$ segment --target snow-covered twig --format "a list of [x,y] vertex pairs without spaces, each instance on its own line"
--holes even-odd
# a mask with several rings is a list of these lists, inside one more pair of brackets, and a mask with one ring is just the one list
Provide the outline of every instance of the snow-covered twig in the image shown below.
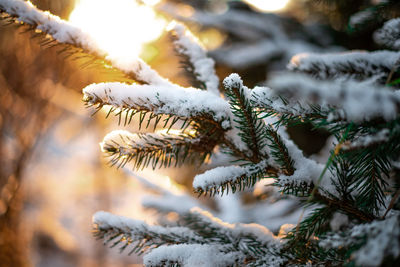
[[199,236],[193,231],[185,227],[171,227],[167,228],[155,225],[149,225],[144,222],[139,220],[135,220],[122,216],[114,215],[110,213],[102,211],[98,211],[93,217],[93,222],[95,226],[95,235],[96,235],[104,239],[105,244],[113,242],[113,246],[120,244],[124,245],[119,249],[123,250],[130,246],[134,247],[133,248],[130,253],[137,252],[144,252],[150,248],[171,244],[182,243],[186,244],[201,243],[205,242],[203,238]]
[[230,129],[230,119],[231,115],[228,103],[212,93],[192,88],[184,88],[174,85],[162,85],[158,86],[150,85],[131,85],[120,83],[102,83],[90,85],[83,89],[84,97],[84,101],[91,105],[111,105],[117,108],[150,111],[155,114],[164,114],[176,116],[184,119],[189,118],[200,118],[212,120],[220,124],[223,129]]
[[393,91],[386,87],[375,86],[368,84],[356,82],[351,80],[347,81],[319,81],[300,74],[282,74],[272,79],[268,84],[273,88],[277,95],[281,95],[289,99],[304,99],[308,102],[318,104],[325,108],[332,107],[337,107],[336,114],[332,114],[331,119],[345,119],[349,121],[358,122],[369,121],[373,119],[381,118],[387,121],[397,118],[400,107],[400,96],[397,91]]
[[[197,192],[202,193],[210,193],[211,195],[216,194],[227,192],[231,189],[233,193],[238,189],[240,190],[245,187],[249,187],[254,185],[259,179],[263,178],[268,171],[268,165],[267,161],[263,161],[259,163],[246,166],[238,166],[234,165],[225,167],[218,167],[201,174],[194,177],[193,186]],[[269,172],[276,171],[272,168],[269,168]]]
[[16,22],[28,25],[34,29],[49,35],[57,42],[63,44],[68,44],[81,49],[87,53],[106,60],[114,67],[119,69],[138,82],[146,84],[153,84],[162,85],[170,84],[170,82],[162,77],[154,70],[142,60],[138,58],[133,62],[127,62],[120,58],[108,56],[106,52],[100,49],[91,36],[72,24],[46,11],[46,12],[40,10],[29,1],[17,0],[0,0],[0,13],[8,14],[8,18],[15,20]]
[[400,53],[389,51],[363,52],[357,51],[351,51],[353,52],[325,54],[314,54],[312,53],[300,54],[293,57],[288,65],[288,69],[297,72],[301,72],[322,80],[327,79],[351,79],[362,80],[371,79],[374,81],[380,81],[384,83],[391,70],[395,65],[400,56]]
[[352,257],[359,266],[380,266],[385,257],[391,256],[395,258],[400,255],[400,232],[398,226],[400,222],[398,214],[393,216],[382,221],[376,221],[366,224],[357,225],[346,231],[343,235],[337,234],[328,235],[321,240],[321,246],[327,248],[352,247],[356,248],[352,253]]
[[203,86],[207,90],[219,96],[219,92],[218,88],[219,84],[219,78],[216,76],[214,64],[215,66],[214,60],[208,57],[205,50],[201,45],[197,39],[183,24],[173,23],[175,24],[170,25],[170,31],[174,39],[174,44],[176,49],[179,54],[187,57],[192,69],[189,71],[192,71],[196,77],[196,78]]
[[375,42],[379,44],[396,50],[400,50],[400,18],[396,18],[390,20],[386,22],[382,28],[375,32],[374,37]]

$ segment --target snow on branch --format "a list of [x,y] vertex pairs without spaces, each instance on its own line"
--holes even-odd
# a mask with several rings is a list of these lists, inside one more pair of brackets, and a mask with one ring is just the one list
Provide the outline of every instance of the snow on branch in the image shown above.
[[215,72],[215,64],[214,60],[208,57],[205,50],[201,45],[198,39],[182,24],[174,23],[170,25],[170,31],[172,35],[174,45],[176,50],[178,54],[183,56],[188,60],[185,60],[189,66],[186,66],[187,70],[195,75],[195,79],[199,82],[200,88],[205,89],[219,96],[219,92],[218,88],[219,84],[219,79]]
[[[101,211],[96,213],[93,218],[96,236],[103,239],[105,244],[111,243],[111,247],[120,246],[121,252],[130,246],[131,252],[141,253],[149,251],[144,260],[150,267],[159,263],[180,264],[187,266],[200,266],[204,262],[216,262],[211,266],[218,266],[229,262],[238,263],[249,262],[267,255],[278,255],[283,243],[266,228],[256,224],[231,224],[223,222],[209,213],[198,208],[192,208],[189,212],[182,216],[181,226],[177,227],[151,225],[139,220],[135,220]],[[213,253],[208,249],[213,248]],[[193,248],[189,253],[188,248]]]
[[[293,119],[299,119],[303,121],[307,119],[313,120],[317,120],[325,118],[329,110],[327,108],[316,105],[311,105],[304,99],[297,99],[294,101],[290,101],[286,99],[279,95],[277,95],[275,91],[268,87],[260,87],[258,86],[251,90],[251,95],[250,99],[253,106],[261,109],[266,115],[271,116],[275,116]],[[276,124],[285,121],[283,120],[278,120]]]
[[152,168],[161,167],[169,167],[173,162],[177,166],[189,158],[193,160],[203,160],[209,154],[212,149],[205,146],[200,138],[196,138],[184,133],[177,134],[151,133],[137,133],[133,134],[127,131],[121,130],[116,130],[106,135],[101,145],[102,151],[112,157],[111,162],[114,165],[118,164],[119,168],[123,166],[128,162],[132,161],[135,169],[144,168],[151,164]]
[[180,244],[176,245],[166,246],[156,248],[144,256],[144,266],[175,266],[190,267],[194,266],[199,267],[206,267],[213,266],[217,267],[236,266],[241,255],[236,252],[231,252],[225,253],[221,251],[225,248],[218,244]]
[[330,119],[334,120],[339,119],[357,122],[357,123],[381,118],[387,121],[395,119],[398,115],[400,107],[400,96],[398,92],[385,87],[373,86],[367,83],[361,83],[353,81],[333,81],[329,82],[316,80],[300,74],[283,74],[272,79],[269,84],[274,90],[276,94],[289,99],[304,99],[312,103],[318,104],[325,108],[334,107],[337,109]]
[[356,137],[352,142],[344,143],[341,148],[343,150],[350,150],[364,148],[372,146],[375,146],[383,143],[389,141],[390,130],[385,128],[381,130],[374,134],[369,134],[365,135],[357,136]]
[[112,246],[122,245],[120,248],[121,251],[125,250],[130,245],[132,249],[129,254],[141,252],[142,253],[149,249],[164,245],[180,243],[190,244],[197,243],[205,243],[205,240],[197,235],[191,230],[185,227],[165,227],[154,225],[149,225],[142,221],[136,220],[102,211],[98,211],[93,217],[93,222],[95,229],[95,235],[103,239],[105,244],[112,243]]
[[363,52],[356,51],[358,52],[335,53],[329,54],[316,54],[310,53],[300,54],[293,57],[288,65],[288,69],[293,71],[305,73],[322,80],[327,79],[350,79],[362,80],[371,79],[374,81],[385,82],[387,77],[391,71],[397,64],[397,62],[400,57],[400,53],[389,51]]
[[253,257],[258,257],[275,252],[279,251],[282,244],[281,240],[275,236],[266,228],[257,224],[244,224],[240,223],[232,224],[224,222],[218,218],[214,217],[211,213],[197,208],[192,208],[190,213],[185,216],[182,216],[181,221],[184,225],[208,240],[212,240],[217,243],[229,245],[226,250],[233,251],[239,251],[246,255]]
[[400,254],[400,235],[399,224],[400,222],[398,214],[382,221],[374,221],[370,223],[357,225],[348,230],[343,233],[339,233],[328,235],[321,240],[321,246],[327,248],[336,248],[351,247],[355,248],[352,253],[351,258],[353,258],[356,264],[360,266],[381,266],[385,258],[390,257],[397,258]]
[[127,62],[123,59],[107,56],[106,52],[101,50],[95,42],[89,35],[70,23],[54,15],[47,11],[41,11],[29,1],[17,0],[0,0],[0,12],[9,15],[2,18],[8,18],[13,20],[18,23],[22,23],[29,26],[33,29],[45,33],[58,43],[71,45],[77,48],[81,48],[84,52],[100,58],[105,58],[111,65],[127,74],[130,77],[140,83],[149,84],[170,84],[170,82],[162,77],[154,70],[142,60],[138,58],[133,62]]
[[238,166],[234,165],[226,167],[218,167],[201,174],[194,177],[193,186],[197,192],[201,194],[203,193],[213,195],[218,194],[222,194],[226,191],[228,194],[230,188],[233,193],[239,190],[243,190],[244,188],[253,186],[257,181],[265,177],[268,172],[272,172],[273,168],[269,168],[267,161],[261,161],[260,163],[247,165],[248,166]]
[[158,86],[146,85],[131,85],[120,83],[100,83],[90,85],[83,89],[84,97],[84,101],[90,105],[99,105],[99,107],[106,105],[111,105],[116,108],[123,110],[128,110],[149,111],[156,115],[163,114],[176,116],[184,120],[190,118],[197,118],[217,122],[224,129],[230,128],[230,112],[228,103],[222,99],[209,92],[204,91],[192,88],[184,88],[174,85],[162,85]]
[[375,42],[379,44],[396,50],[400,50],[400,18],[396,18],[390,20],[385,23],[383,27],[374,33],[374,38]]
[[263,157],[268,157],[266,153],[266,144],[264,136],[266,131],[266,126],[263,120],[259,117],[259,113],[251,104],[250,91],[247,87],[243,85],[243,82],[238,74],[234,73],[225,78],[223,82],[232,112],[234,116],[233,121],[237,124],[236,128],[239,130],[237,134],[250,150],[252,162],[256,163],[260,162]]

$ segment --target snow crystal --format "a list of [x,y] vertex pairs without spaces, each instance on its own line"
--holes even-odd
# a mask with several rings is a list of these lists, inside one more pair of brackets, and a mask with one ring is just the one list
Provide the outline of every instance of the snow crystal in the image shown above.
[[205,83],[207,90],[219,96],[219,92],[218,88],[219,84],[219,80],[215,72],[215,68],[214,67],[215,63],[213,59],[207,57],[205,49],[200,45],[199,41],[184,25],[175,23],[175,24],[171,26],[171,30],[173,30],[176,35],[177,39],[173,43],[178,47],[178,51],[184,55],[188,56],[189,59],[194,68],[194,72],[199,80]]
[[400,101],[400,95],[385,87],[374,86],[354,81],[319,81],[300,74],[287,74],[278,76],[271,80],[269,84],[275,91],[277,95],[281,95],[293,100],[305,99],[310,102],[319,104],[323,106],[334,106],[338,108],[337,115],[340,119],[345,119],[356,122],[367,121],[376,118],[382,118],[388,121],[396,118]]
[[89,103],[94,104],[99,102],[117,107],[128,107],[140,110],[149,110],[156,114],[170,114],[186,118],[201,116],[207,116],[212,118],[216,121],[221,123],[222,127],[229,128],[230,124],[230,118],[231,114],[228,103],[222,99],[209,92],[204,91],[192,88],[184,88],[173,85],[168,86],[164,85],[160,85],[156,87],[151,85],[129,85],[121,83],[101,83],[90,85],[83,89],[84,97]]

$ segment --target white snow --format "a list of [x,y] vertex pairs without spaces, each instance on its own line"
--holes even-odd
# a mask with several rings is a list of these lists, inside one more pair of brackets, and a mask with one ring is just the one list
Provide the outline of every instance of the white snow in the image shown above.
[[[301,116],[309,114],[315,112],[309,107],[309,103],[307,103],[306,99],[296,99],[296,101],[284,102],[278,95],[275,91],[268,87],[264,87],[256,86],[251,92],[251,101],[254,106],[267,109],[272,110],[278,113],[288,113],[292,114],[296,116]],[[321,106],[322,111],[326,111],[326,108],[323,106]]]
[[238,241],[244,244],[248,241],[247,237],[251,238],[255,240],[261,245],[279,245],[281,241],[275,236],[266,228],[258,224],[250,223],[252,224],[246,224],[238,223],[232,224],[224,222],[218,218],[214,217],[211,213],[200,209],[196,207],[191,209],[191,214],[197,215],[196,218],[198,221],[202,221],[206,225],[212,225],[213,228],[217,228],[221,233],[225,233],[226,236],[231,239],[233,243]]
[[[349,230],[346,235],[342,236],[338,234],[334,234],[323,239],[320,242],[321,246],[328,248],[337,247],[335,248],[346,246],[353,244],[361,243],[362,245],[359,249],[352,253],[352,257],[355,261],[357,265],[362,266],[371,267],[380,266],[384,258],[390,256],[397,258],[400,254],[400,241],[399,216],[395,215],[382,221],[374,221],[370,223],[357,225]],[[364,237],[367,242],[363,244]]]
[[381,45],[383,45],[396,50],[400,50],[400,18],[396,18],[390,20],[386,22],[382,28],[378,30],[374,33],[374,38],[375,42]]
[[337,113],[331,118],[345,119],[356,122],[368,121],[375,118],[382,118],[389,121],[397,117],[400,100],[400,95],[394,91],[386,87],[379,86],[375,86],[350,80],[348,81],[319,81],[300,74],[282,74],[272,79],[269,84],[277,95],[281,95],[287,98],[296,100],[301,99],[324,106],[333,106],[338,108]]
[[[154,225],[147,225],[144,221],[136,220],[122,216],[116,215],[103,211],[99,211],[94,214],[93,219],[93,223],[98,226],[99,230],[110,231],[120,231],[128,235],[133,239],[135,239],[136,232],[139,233],[145,233],[150,232],[157,233],[163,235],[173,235],[178,236],[187,240],[196,241],[200,241],[203,239],[197,236],[193,231],[187,228],[183,227],[165,227]],[[139,239],[141,239],[140,234],[139,235]]]
[[244,87],[243,82],[240,76],[236,73],[231,73],[230,75],[223,80],[223,84],[225,88],[238,88],[236,89],[242,88]]
[[196,189],[201,189],[206,190],[211,187],[218,186],[230,182],[234,182],[238,179],[244,177],[249,177],[257,173],[268,165],[264,160],[258,164],[246,166],[235,166],[235,165],[224,167],[219,167],[209,170],[202,174],[195,176],[193,183],[193,187]]
[[180,245],[162,246],[154,249],[149,253],[144,256],[144,266],[171,266],[175,263],[180,263],[179,266],[190,267],[196,266],[197,267],[213,267],[211,266],[220,267],[231,266],[235,265],[235,261],[241,256],[238,252],[234,252],[224,253],[220,251],[224,246],[209,244],[205,245],[199,244],[178,244]]
[[[107,147],[114,147],[118,148],[120,155],[126,155],[136,153],[136,149],[144,148],[149,147],[156,145],[165,145],[165,141],[169,144],[177,144],[183,142],[189,142],[189,140],[193,142],[198,141],[198,139],[184,139],[187,135],[178,131],[177,134],[170,133],[167,135],[162,131],[158,131],[154,133],[132,133],[128,131],[124,130],[114,130],[106,135],[103,140],[100,144],[103,152],[107,152]],[[151,142],[151,144],[148,143]]]
[[348,144],[345,143],[342,147],[343,150],[361,147],[366,147],[372,144],[380,143],[383,142],[388,141],[390,131],[388,130],[390,129],[383,129],[376,133],[377,134],[364,135],[356,137],[355,140]]
[[219,95],[219,91],[218,89],[219,83],[219,79],[215,72],[215,64],[214,60],[208,57],[206,53],[205,48],[201,45],[199,41],[183,24],[173,23],[170,27],[170,29],[176,37],[174,43],[177,47],[180,54],[186,55],[189,59],[194,68],[194,72],[199,80],[205,84],[208,91],[214,93],[215,95]]
[[9,14],[16,17],[18,21],[34,26],[36,29],[48,34],[53,38],[59,42],[73,45],[82,48],[87,51],[100,57],[104,57],[111,62],[113,66],[127,73],[132,73],[141,81],[150,84],[162,84],[167,85],[171,84],[169,81],[163,78],[154,70],[142,60],[138,58],[133,61],[131,60],[127,61],[122,58],[119,58],[108,56],[106,52],[102,51],[91,36],[69,22],[61,19],[47,11],[41,11],[29,1],[17,0],[0,0],[0,10],[3,10]]
[[342,213],[338,212],[335,212],[330,222],[330,226],[333,231],[338,231],[343,227],[348,225],[349,224],[349,220],[348,216]]
[[361,51],[354,51],[338,53],[319,54],[313,53],[307,53],[299,54],[293,57],[287,67],[289,70],[307,73],[310,74],[319,79],[326,79],[330,78],[345,79],[351,78],[359,80],[364,80],[368,78],[372,78],[376,80],[386,76],[395,65],[397,60],[400,58],[400,53],[391,51],[380,51],[369,52]]
[[304,156],[301,150],[290,140],[281,135],[282,139],[287,147],[290,157],[293,159],[295,171],[292,176],[283,175],[279,175],[278,182],[281,186],[285,186],[287,184],[295,184],[299,185],[304,182],[309,185],[311,182],[329,192],[334,193],[335,191],[330,178],[326,172],[325,176],[320,180],[319,180],[324,168],[324,164],[320,164],[315,161]]
[[224,100],[209,92],[191,88],[184,88],[174,85],[161,85],[157,86],[149,85],[130,85],[122,83],[100,83],[89,85],[83,89],[84,99],[89,100],[89,103],[94,104],[99,102],[121,108],[126,107],[139,110],[149,110],[156,114],[171,114],[176,116],[185,118],[207,116],[220,123],[222,127],[226,129],[230,127],[230,118],[231,114],[228,103]]

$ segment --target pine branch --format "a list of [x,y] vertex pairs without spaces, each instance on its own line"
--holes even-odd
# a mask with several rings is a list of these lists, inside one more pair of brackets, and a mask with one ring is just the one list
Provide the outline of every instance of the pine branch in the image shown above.
[[278,127],[281,125],[288,125],[292,126],[306,123],[310,123],[319,128],[324,127],[335,128],[332,124],[335,121],[328,121],[329,113],[335,111],[316,104],[308,103],[303,100],[289,101],[289,99],[283,97],[267,87],[255,87],[251,92],[251,101],[252,105],[260,110],[263,118],[272,117],[276,118],[276,120],[273,124]]
[[332,81],[328,82],[315,80],[303,75],[295,74],[286,74],[275,78],[270,81],[270,86],[275,89],[276,94],[288,99],[289,101],[301,99],[306,99],[314,104],[327,106],[328,110],[334,108],[335,110],[329,112],[328,122],[337,120],[348,121],[357,123],[370,122],[374,120],[382,120],[387,122],[397,118],[400,108],[400,98],[397,93],[385,87],[374,86],[367,83],[359,83],[351,80],[339,82]]
[[169,81],[163,78],[154,70],[142,60],[138,58],[135,62],[125,62],[121,59],[113,58],[109,56],[97,46],[90,36],[86,34],[80,29],[54,15],[41,11],[29,2],[21,0],[0,0],[0,13],[8,19],[14,22],[31,26],[30,30],[38,31],[48,35],[49,42],[46,44],[68,44],[80,49],[87,54],[92,55],[96,58],[103,58],[105,62],[122,71],[129,77],[139,83],[144,84],[158,84],[171,85]]
[[121,216],[114,215],[106,212],[97,212],[93,218],[95,236],[104,240],[104,244],[111,244],[111,247],[121,245],[120,250],[121,252],[130,247],[129,255],[133,253],[138,253],[140,254],[157,247],[165,245],[177,244],[181,243],[188,244],[206,243],[206,240],[198,236],[190,229],[183,227],[174,227],[166,228],[159,226],[151,226],[146,224],[145,222],[131,219]]
[[337,198],[331,195],[330,196],[330,197],[325,196],[319,193],[314,193],[312,201],[318,203],[326,205],[334,210],[338,210],[348,215],[352,218],[365,222],[370,222],[376,219],[378,218],[372,214],[361,209],[356,203]]
[[273,255],[278,252],[280,248],[279,239],[274,236],[269,230],[259,225],[249,224],[232,224],[226,223],[215,217],[214,217],[208,212],[203,211],[197,208],[193,208],[190,213],[188,213],[181,217],[180,221],[184,226],[189,228],[207,240],[211,243],[216,243],[224,245],[228,245],[227,250],[230,251],[239,251],[245,255],[250,260],[267,255]]
[[224,193],[228,194],[230,189],[234,193],[237,191],[241,191],[247,188],[254,186],[255,183],[261,179],[269,177],[276,177],[277,173],[277,170],[269,166],[266,161],[261,161],[260,163],[254,164],[250,164],[243,166],[238,166],[234,165],[226,167],[218,167],[199,175],[195,176],[193,183],[193,187],[199,195],[203,194],[213,196],[217,194],[223,195]]
[[355,180],[355,172],[353,168],[351,168],[350,162],[346,161],[341,157],[335,157],[330,167],[330,171],[336,179],[331,179],[333,184],[338,192],[340,197],[343,201],[347,201],[354,204],[354,198],[352,195],[354,188],[351,187]]
[[16,18],[0,12],[0,21],[5,22],[3,26],[14,26],[20,29],[20,33],[30,33],[31,39],[36,41],[43,49],[55,49],[57,54],[65,59],[71,59],[79,62],[80,69],[90,69],[95,68],[101,72],[111,76],[112,79],[116,81],[127,82],[133,82],[132,78],[122,71],[112,66],[110,62],[103,57],[93,53],[89,53],[80,47],[72,44],[59,42],[50,35],[35,28],[35,26],[19,22]]
[[269,125],[266,130],[266,137],[270,142],[268,145],[270,149],[270,153],[276,163],[278,163],[280,167],[280,169],[285,175],[290,176],[294,174],[295,169],[293,160],[289,154],[288,150],[286,146],[283,142],[280,136],[275,129],[273,129],[271,125]]
[[133,115],[139,112],[151,112],[153,118],[159,121],[158,115],[168,115],[173,116],[184,121],[191,120],[201,120],[206,121],[220,128],[226,129],[230,128],[230,113],[228,103],[222,99],[210,93],[192,88],[183,88],[176,86],[130,85],[119,83],[102,83],[90,85],[83,89],[84,96],[84,100],[88,106],[93,106],[97,105],[97,110],[106,105],[110,105],[114,107],[110,112],[117,110],[119,116],[126,112],[125,122],[130,111],[129,122]]
[[248,147],[252,155],[252,163],[259,163],[263,158],[267,158],[268,156],[265,152],[266,145],[265,138],[264,139],[266,125],[260,117],[259,119],[259,113],[251,106],[248,89],[244,87],[241,78],[236,74],[231,74],[229,77],[225,78],[224,83],[226,94],[229,100],[232,112],[235,116],[234,121],[239,125],[235,128],[239,129],[239,135],[242,140]]
[[[144,265],[153,267],[172,266],[221,266],[232,267],[237,266],[238,262],[240,262],[240,254],[234,252],[226,253],[224,250],[224,246],[217,244],[180,244],[178,245],[173,245],[156,248],[152,250],[144,256]],[[201,258],[197,256],[201,254]]]
[[371,79],[381,84],[385,84],[387,78],[392,69],[396,64],[397,59],[400,57],[400,53],[388,51],[377,51],[375,52],[352,52],[329,54],[302,54],[294,56],[291,60],[288,66],[289,70],[306,74],[320,80],[333,79],[353,79],[363,81]]
[[126,131],[113,131],[106,136],[101,144],[102,151],[111,157],[110,163],[119,167],[123,167],[127,162],[133,162],[133,168],[136,169],[144,168],[151,164],[153,169],[160,167],[168,167],[172,164],[177,167],[190,160],[194,162],[203,162],[210,153],[213,147],[208,147],[204,145],[203,138],[198,138],[182,133],[178,135],[154,133],[138,134],[132,134]]
[[347,154],[346,157],[352,163],[355,174],[355,182],[354,186],[357,190],[356,200],[361,209],[379,214],[381,206],[385,206],[385,191],[388,184],[386,180],[389,176],[389,171],[391,168],[390,162],[387,158],[385,154],[387,151],[372,149],[367,148],[357,152]]
[[192,86],[208,91],[217,95],[219,95],[218,84],[219,86],[219,80],[215,73],[214,62],[211,58],[207,57],[205,49],[200,44],[196,37],[182,24],[175,24],[170,26],[170,35],[173,41],[175,51],[182,59],[181,63],[186,72],[192,80]]
[[[386,266],[384,263],[388,264],[387,266],[393,266],[393,259],[398,258],[400,251],[399,249],[400,245],[399,241],[400,235],[398,228],[400,222],[398,214],[387,219],[380,221],[375,221],[365,224],[356,225],[346,231],[339,233],[328,233],[320,239],[322,239],[320,245],[327,249],[339,249],[347,251],[346,256],[352,263],[358,266]],[[370,256],[365,256],[370,254],[374,254]]]

